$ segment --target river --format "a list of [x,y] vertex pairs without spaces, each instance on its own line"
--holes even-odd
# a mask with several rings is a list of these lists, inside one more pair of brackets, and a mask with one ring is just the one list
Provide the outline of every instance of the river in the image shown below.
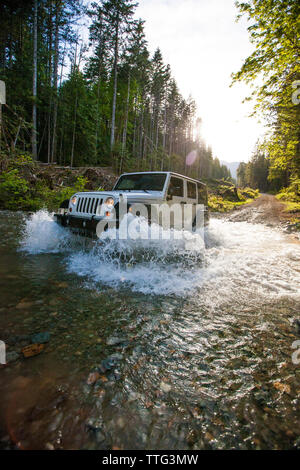
[[[277,229],[258,224],[213,218],[205,236],[205,248],[199,234],[187,235],[184,240],[139,240],[121,241],[107,239],[97,244],[74,236],[54,223],[51,215],[43,211],[33,215],[5,211],[0,213],[1,240],[0,287],[0,340],[5,342],[9,363],[0,369],[0,448],[41,449],[285,449],[300,448],[300,366],[292,358],[294,342],[300,339],[294,320],[300,317],[300,245]],[[31,336],[43,332],[48,338],[43,351],[37,356],[24,359],[20,349],[33,342]]]

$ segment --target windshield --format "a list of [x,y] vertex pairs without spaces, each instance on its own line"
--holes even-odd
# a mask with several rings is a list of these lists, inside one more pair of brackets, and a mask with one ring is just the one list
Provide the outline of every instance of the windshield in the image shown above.
[[135,190],[152,191],[161,191],[163,190],[167,174],[130,174],[121,176],[114,189],[115,190],[122,190],[127,191]]

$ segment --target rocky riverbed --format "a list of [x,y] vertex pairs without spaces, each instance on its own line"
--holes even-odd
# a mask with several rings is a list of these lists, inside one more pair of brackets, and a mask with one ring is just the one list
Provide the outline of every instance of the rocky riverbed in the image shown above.
[[[0,287],[0,340],[5,341],[8,364],[0,367],[0,448],[43,449],[299,449],[300,366],[298,362],[299,321],[300,249],[296,237],[254,221],[213,219],[207,232],[205,249],[196,234],[182,241],[107,242],[99,245],[72,236],[56,225],[49,213],[41,212],[33,216],[5,211],[0,213],[1,242]],[[25,357],[23,350],[35,353]],[[34,350],[33,345],[41,345],[40,350]]]

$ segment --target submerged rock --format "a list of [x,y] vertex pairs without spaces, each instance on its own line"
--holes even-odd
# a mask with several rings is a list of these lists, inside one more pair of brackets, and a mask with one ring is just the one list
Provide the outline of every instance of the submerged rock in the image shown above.
[[52,422],[48,428],[50,432],[56,431],[60,425],[62,421],[63,417],[64,417],[62,412],[61,412],[57,414],[57,415]]
[[296,330],[296,332],[299,336],[300,334],[300,319],[295,319],[293,323],[294,326]]
[[22,309],[20,310],[24,309],[28,309],[32,307],[34,303],[34,302],[29,301],[25,300],[21,300],[16,306],[15,308],[19,310]]
[[22,350],[23,355],[25,358],[29,358],[35,356],[39,354],[43,351],[45,347],[43,344],[39,344],[35,343],[25,347]]
[[19,354],[15,351],[11,351],[6,354],[6,363],[10,363],[14,362],[19,359]]
[[11,345],[13,345],[22,342],[30,342],[30,336],[28,335],[16,335],[8,338],[7,343]]
[[100,378],[100,376],[99,372],[94,372],[90,373],[88,377],[87,382],[88,385],[92,385],[96,383]]
[[162,381],[160,384],[160,389],[165,393],[166,393],[170,392],[172,388],[171,385],[167,384],[166,382]]
[[34,343],[41,344],[46,343],[50,341],[50,333],[46,331],[47,332],[43,332],[32,335],[31,338],[32,343]]
[[103,423],[101,419],[99,418],[90,418],[86,423],[86,428],[88,432],[93,434],[97,442],[100,443],[104,442],[106,438],[105,435],[103,428]]
[[115,353],[105,359],[101,361],[101,363],[99,367],[99,371],[101,372],[105,372],[114,368],[123,357],[123,355],[121,354]]
[[118,345],[123,343],[127,341],[127,339],[126,338],[118,337],[111,337],[107,339],[106,344],[110,346]]
[[55,447],[53,446],[54,445],[48,442],[47,444],[46,442],[45,449],[48,450],[55,450]]

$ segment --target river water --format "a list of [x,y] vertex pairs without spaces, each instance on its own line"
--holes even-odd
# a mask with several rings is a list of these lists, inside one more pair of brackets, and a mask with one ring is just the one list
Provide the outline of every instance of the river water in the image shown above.
[[[1,240],[0,253],[0,340],[5,341],[8,364],[0,369],[0,448],[43,449],[286,449],[300,448],[300,369],[295,342],[300,340],[294,321],[300,317],[300,244],[278,231],[258,224],[212,219],[205,236],[205,247],[199,234],[186,234],[182,240],[113,240],[108,237],[96,243],[70,234],[54,222],[51,214],[41,211],[32,216],[5,211],[0,213]],[[43,351],[37,356],[24,359],[20,349],[33,342],[31,335],[44,332],[48,338]]]

